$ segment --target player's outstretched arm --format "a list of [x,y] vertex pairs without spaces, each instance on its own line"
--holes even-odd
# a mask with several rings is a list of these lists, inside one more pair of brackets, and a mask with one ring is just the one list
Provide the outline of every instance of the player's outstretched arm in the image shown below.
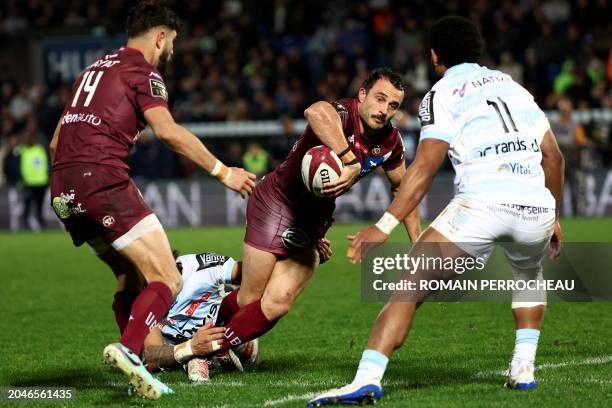
[[169,112],[165,107],[158,106],[145,110],[144,117],[153,130],[156,136],[176,152],[190,159],[203,169],[214,176],[227,187],[240,193],[243,198],[250,194],[255,184],[255,175],[241,168],[233,167],[229,168],[223,164],[215,157],[195,135],[182,126],[176,123]]
[[381,243],[386,240],[395,226],[418,206],[429,188],[438,169],[443,162],[449,146],[446,142],[435,139],[424,139],[419,142],[414,162],[408,168],[401,181],[399,189],[393,201],[376,225],[363,229],[355,236],[350,236],[351,245],[347,254],[351,262],[355,263],[361,259],[361,244],[366,243]]
[[555,199],[556,205],[556,216],[557,218],[553,235],[551,239],[550,252],[550,259],[556,259],[560,254],[563,240],[563,236],[560,224],[558,220],[561,200],[564,182],[564,158],[558,146],[553,132],[549,129],[545,133],[540,146],[542,153],[542,160],[541,164],[545,175],[545,185],[551,192]]
[[322,192],[325,195],[336,197],[347,191],[357,179],[361,170],[361,165],[354,154],[350,149],[343,132],[341,119],[337,111],[330,103],[324,101],[320,101],[311,105],[305,110],[304,115],[313,131],[317,136],[321,142],[335,152],[340,158],[344,165],[339,179],[332,183],[329,183]]
[[195,335],[189,340],[174,346],[164,345],[161,331],[158,327],[153,328],[145,340],[144,355],[147,367],[150,371],[154,371],[160,368],[170,367],[176,364],[185,362],[195,356],[204,356],[220,348],[220,343],[224,335],[225,328],[221,327],[213,327],[211,322],[199,328]]
[[[419,210],[419,206],[417,205],[414,210],[407,215],[403,220],[404,225],[411,241],[414,243],[417,239],[421,232]],[[385,173],[391,186],[391,191],[394,197],[396,197],[403,177],[406,172],[406,166],[403,164]]]

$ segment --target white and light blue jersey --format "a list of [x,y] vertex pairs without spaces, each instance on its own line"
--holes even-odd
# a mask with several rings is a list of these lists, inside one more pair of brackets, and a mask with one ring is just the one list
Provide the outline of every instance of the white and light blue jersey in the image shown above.
[[183,286],[170,308],[167,316],[159,325],[165,338],[174,342],[182,342],[192,337],[200,327],[210,320],[215,323],[220,305],[225,293],[224,287],[226,283],[231,283],[231,275],[236,261],[232,258],[212,253],[203,253],[178,256],[177,261],[182,270]]
[[449,157],[456,173],[455,181],[456,195],[490,202],[515,204],[555,208],[555,199],[545,185],[545,178],[541,163],[542,157],[540,146],[545,133],[551,127],[544,113],[536,104],[532,95],[507,74],[472,63],[465,63],[451,67],[424,97],[419,109],[419,116],[422,127],[420,140],[432,138],[442,140],[449,144]]

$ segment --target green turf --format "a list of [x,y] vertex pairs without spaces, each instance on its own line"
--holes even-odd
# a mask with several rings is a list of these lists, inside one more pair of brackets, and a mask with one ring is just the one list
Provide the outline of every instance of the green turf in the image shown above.
[[[306,395],[350,381],[380,304],[360,302],[360,269],[345,262],[345,235],[358,229],[357,225],[341,225],[333,228],[328,235],[334,243],[335,257],[319,269],[311,283],[286,317],[261,340],[263,363],[242,373],[224,373],[213,377],[209,386],[192,387],[182,372],[164,373],[161,378],[175,388],[176,394],[155,403],[127,396],[125,379],[102,364],[101,352],[104,346],[118,338],[111,306],[114,285],[113,276],[86,248],[74,249],[65,233],[0,233],[1,285],[2,318],[0,322],[0,386],[69,386],[77,388],[77,401],[68,406],[122,406],[223,407],[304,406]],[[537,364],[554,365],[538,371],[539,387],[533,392],[514,392],[502,388],[503,377],[497,374],[476,376],[480,371],[499,371],[506,368],[514,344],[514,330],[509,303],[426,304],[419,312],[410,337],[404,347],[394,355],[384,381],[386,395],[379,405],[383,407],[494,406],[611,406],[612,397],[612,303],[551,303],[540,342]],[[208,228],[168,231],[174,246],[185,252],[211,250],[240,258],[243,229],[239,228]],[[612,241],[612,219],[598,220],[568,220],[563,223],[567,241]],[[403,240],[402,230],[396,232],[393,241]],[[607,363],[593,359],[607,358]]]

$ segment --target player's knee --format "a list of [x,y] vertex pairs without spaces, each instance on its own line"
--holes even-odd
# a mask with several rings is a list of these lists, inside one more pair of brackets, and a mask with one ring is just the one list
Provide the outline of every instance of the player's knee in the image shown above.
[[287,314],[289,311],[293,302],[289,295],[285,296],[280,296],[266,297],[262,298],[262,310],[266,316],[270,319],[277,319]]

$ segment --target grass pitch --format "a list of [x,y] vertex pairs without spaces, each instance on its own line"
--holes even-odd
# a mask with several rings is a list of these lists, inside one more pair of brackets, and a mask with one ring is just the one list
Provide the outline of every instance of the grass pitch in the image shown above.
[[[0,387],[76,387],[76,401],[67,403],[53,403],[46,406],[80,406],[259,407],[263,406],[302,407],[310,397],[325,389],[342,385],[351,380],[363,348],[381,304],[360,302],[360,268],[347,263],[344,256],[347,246],[344,236],[358,230],[359,225],[342,225],[333,227],[328,236],[333,241],[334,257],[317,271],[311,283],[286,317],[261,340],[263,363],[242,373],[222,373],[213,377],[209,385],[192,387],[183,372],[162,373],[161,378],[177,392],[155,403],[126,395],[127,383],[123,376],[102,364],[102,348],[117,339],[117,333],[111,308],[115,277],[85,247],[74,249],[67,234],[61,232],[0,234],[0,301],[2,305],[0,324]],[[610,406],[612,399],[612,303],[551,303],[542,332],[536,364],[542,366],[536,373],[539,385],[535,391],[519,392],[504,389],[502,372],[508,365],[514,343],[514,329],[510,305],[505,303],[431,303],[423,306],[416,317],[410,337],[392,359],[383,382],[385,394],[379,407],[498,406]],[[172,245],[184,252],[209,250],[237,257],[241,256],[243,228],[206,228],[168,231]],[[563,223],[566,241],[612,242],[612,219],[567,220]],[[405,240],[405,234],[397,228],[393,241]]]

